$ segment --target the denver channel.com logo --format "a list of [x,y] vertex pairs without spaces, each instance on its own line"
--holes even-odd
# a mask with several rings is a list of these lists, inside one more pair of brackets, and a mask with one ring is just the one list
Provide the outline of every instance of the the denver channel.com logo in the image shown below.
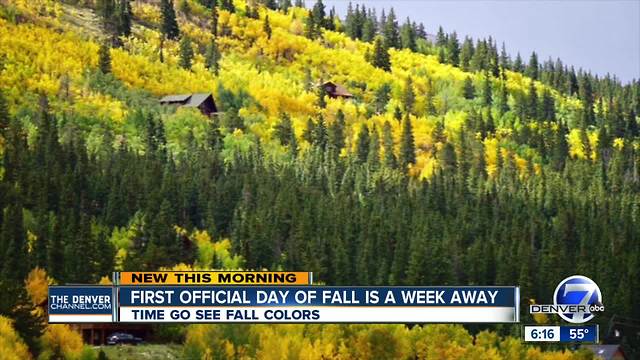
[[580,275],[575,275],[566,278],[559,283],[555,290],[553,298],[554,304],[550,305],[534,304],[530,306],[530,314],[556,314],[566,321],[572,323],[584,323],[590,321],[594,316],[596,312],[604,312],[604,307],[602,300],[602,295],[598,286],[594,281],[587,277]]

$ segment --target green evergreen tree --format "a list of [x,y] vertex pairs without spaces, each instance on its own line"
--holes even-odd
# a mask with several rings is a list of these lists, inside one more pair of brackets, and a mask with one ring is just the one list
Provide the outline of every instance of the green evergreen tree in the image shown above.
[[272,29],[269,21],[269,17],[270,16],[266,15],[264,20],[263,27],[263,31],[267,34],[267,38],[270,39],[271,39],[272,33]]
[[443,30],[442,26],[439,26],[436,36],[436,46],[441,47],[442,47],[446,46],[447,42],[447,37]]
[[416,160],[416,153],[415,144],[412,126],[411,121],[409,114],[405,114],[403,122],[402,130],[402,134],[400,142],[400,163],[403,169],[406,169],[409,164],[415,164]]
[[111,73],[111,62],[110,49],[109,47],[106,43],[102,43],[99,49],[99,59],[98,63],[99,69],[103,74],[107,74]]
[[371,131],[370,136],[370,140],[368,154],[367,163],[370,169],[374,170],[377,169],[380,163],[380,137],[377,129],[375,125],[374,125]]
[[109,39],[109,41],[113,41],[117,36],[117,22],[118,20],[116,16],[116,0],[97,0],[96,3],[97,12],[100,18],[102,29]]
[[388,49],[393,48],[400,49],[402,44],[401,43],[399,30],[398,23],[396,18],[395,13],[393,8],[391,8],[389,14],[386,19],[386,23],[383,24],[383,28],[384,48]]
[[362,164],[366,163],[369,155],[370,137],[368,126],[364,125],[359,128],[361,129],[359,130],[356,148],[356,159],[358,163]]
[[130,0],[119,0],[116,9],[117,35],[130,36],[131,34],[132,17],[133,17]]
[[525,75],[533,79],[534,80],[538,80],[539,76],[539,67],[538,58],[536,53],[534,50],[531,55],[528,66],[527,66],[526,70]]
[[220,74],[219,73],[219,67],[220,53],[217,44],[216,37],[212,37],[211,42],[207,48],[205,56],[205,66],[216,75]]
[[189,37],[185,35],[182,38],[180,42],[180,54],[179,65],[183,68],[189,70],[191,69],[194,53],[191,41]]
[[235,6],[233,0],[220,0],[220,8],[231,13],[235,13]]
[[472,40],[466,36],[460,51],[459,58],[460,62],[459,63],[460,68],[464,71],[469,71],[470,67],[470,62],[473,57],[474,51],[474,46]]
[[279,2],[279,6],[280,10],[287,14],[290,7],[291,8],[293,6],[291,0],[280,0]]
[[385,83],[377,89],[375,93],[375,101],[374,99],[375,112],[378,114],[384,113],[391,96],[391,86],[389,83]]
[[408,76],[405,81],[403,96],[403,101],[405,112],[410,114],[413,113],[416,98],[413,86],[413,81],[411,77],[412,76]]
[[395,169],[397,166],[397,162],[396,157],[394,151],[394,143],[392,129],[390,123],[386,120],[383,126],[383,136],[382,138],[384,154],[384,165],[388,168]]
[[219,19],[218,8],[216,4],[217,0],[213,0],[212,2],[211,9],[211,24],[210,26],[211,30],[211,34],[214,38],[217,37],[218,33],[218,25]]
[[345,135],[344,133],[346,125],[345,122],[345,115],[341,109],[337,112],[335,121],[331,125],[328,130],[328,138],[330,149],[334,157],[337,158],[340,152],[345,145]]
[[531,81],[529,87],[528,94],[527,111],[529,119],[538,119],[538,98],[536,86],[534,81]]
[[524,72],[524,68],[523,61],[519,52],[518,52],[515,60],[513,66],[513,71],[517,72],[522,73]]
[[286,113],[282,113],[280,116],[280,122],[276,125],[274,130],[275,134],[279,141],[281,145],[285,146],[289,145],[289,143],[292,137],[292,133],[294,132],[292,122],[290,116]]
[[305,129],[303,133],[302,138],[310,144],[314,143],[315,124],[310,116],[307,120]]
[[313,12],[309,11],[308,15],[305,19],[305,28],[304,32],[306,37],[310,39],[314,39],[318,38],[321,34],[321,30],[317,26],[317,22],[314,18]]
[[164,37],[175,40],[179,38],[180,34],[180,30],[178,24],[176,20],[176,15],[173,3],[173,0],[161,0],[161,14],[162,16],[161,31]]
[[0,137],[6,140],[6,135],[9,127],[10,121],[9,112],[6,100],[2,89],[0,89]]
[[485,74],[484,78],[483,79],[483,87],[482,100],[484,105],[487,106],[491,106],[492,104],[492,82],[490,77],[489,74]]
[[447,44],[448,62],[454,66],[458,66],[460,62],[460,49],[459,42],[457,37],[457,33],[454,31],[448,38]]
[[391,69],[390,56],[388,50],[383,41],[381,37],[377,36],[374,42],[374,50],[372,58],[372,65],[376,67],[386,71],[390,71]]
[[412,51],[417,51],[416,37],[416,33],[414,27],[411,22],[409,18],[407,18],[405,23],[402,26],[400,32],[401,44],[402,48],[410,49]]
[[27,248],[26,232],[24,227],[23,218],[23,209],[19,186],[14,185],[9,198],[10,200],[2,226],[1,237],[0,241],[4,244],[3,252],[2,277],[7,280],[20,282],[24,281],[29,270],[29,258]]
[[473,84],[473,82],[470,76],[467,76],[464,81],[463,86],[463,97],[468,100],[471,100],[475,98],[475,88]]

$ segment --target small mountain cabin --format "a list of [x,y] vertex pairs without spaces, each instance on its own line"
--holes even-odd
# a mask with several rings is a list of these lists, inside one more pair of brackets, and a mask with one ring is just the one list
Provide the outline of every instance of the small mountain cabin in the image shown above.
[[327,94],[332,98],[344,98],[348,99],[353,97],[354,96],[350,93],[349,93],[347,89],[341,85],[328,81],[319,86],[323,87]]
[[209,93],[193,93],[195,94],[190,94],[168,95],[159,100],[161,105],[169,105],[185,107],[191,107],[198,108],[204,115],[209,116],[218,112],[213,96]]

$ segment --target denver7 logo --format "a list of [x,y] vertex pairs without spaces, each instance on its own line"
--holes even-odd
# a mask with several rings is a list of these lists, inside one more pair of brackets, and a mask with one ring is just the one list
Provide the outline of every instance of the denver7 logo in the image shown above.
[[594,317],[593,310],[603,310],[602,301],[602,296],[599,288],[594,281],[584,276],[579,275],[575,275],[565,279],[559,283],[554,292],[554,305],[579,305],[571,310],[559,312],[558,315],[565,320],[572,323],[583,323],[589,321]]

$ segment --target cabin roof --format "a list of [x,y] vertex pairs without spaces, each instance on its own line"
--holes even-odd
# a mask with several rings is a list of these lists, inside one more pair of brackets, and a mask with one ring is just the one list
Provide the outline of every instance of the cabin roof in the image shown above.
[[207,100],[207,98],[211,97],[211,94],[207,93],[195,93],[191,95],[188,101],[184,106],[187,107],[197,107]]
[[353,96],[345,87],[339,84],[329,81],[326,82],[321,85],[324,87],[332,87],[334,91],[331,91],[332,95],[336,96],[351,97]]
[[160,99],[160,102],[164,103],[165,102],[170,102],[168,103],[177,102],[184,102],[192,96],[191,94],[181,94],[175,95],[167,95]]

